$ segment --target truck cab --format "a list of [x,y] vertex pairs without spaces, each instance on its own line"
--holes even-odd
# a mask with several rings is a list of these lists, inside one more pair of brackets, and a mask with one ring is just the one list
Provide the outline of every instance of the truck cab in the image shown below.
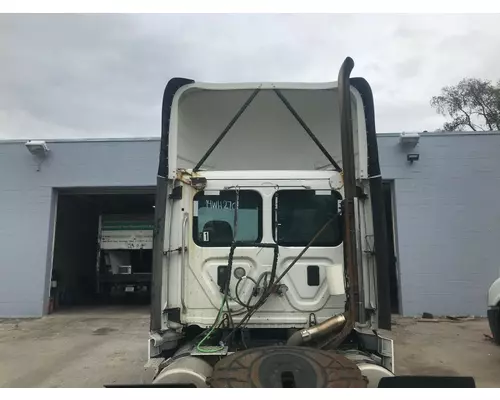
[[[245,383],[253,387],[298,383],[299,387],[366,386],[376,387],[380,379],[394,374],[393,342],[380,334],[379,329],[390,329],[389,283],[384,208],[374,120],[373,98],[368,83],[362,78],[349,79],[352,60],[346,59],[337,82],[317,83],[202,83],[183,78],[172,79],[166,87],[163,101],[162,132],[155,213],[151,318],[149,356],[162,360],[155,380],[157,384],[193,385],[197,387],[231,387]],[[321,376],[326,365],[345,368],[344,374],[332,373],[326,381]],[[243,378],[232,381],[224,371],[240,369]],[[251,364],[260,366],[262,373],[250,374]],[[334,381],[340,376],[349,377],[341,383]],[[293,370],[281,370],[286,365],[295,365]]]
[[[188,250],[171,257],[172,265],[178,265],[180,281],[180,304],[183,323],[209,327],[215,319],[221,302],[221,291],[229,284],[229,307],[234,310],[234,320],[246,308],[240,304],[253,304],[259,297],[255,295],[271,277],[274,266],[276,276],[281,274],[307,244],[318,230],[331,219],[334,219],[279,284],[279,294],[265,304],[247,324],[247,328],[306,328],[312,314],[318,323],[343,310],[345,301],[342,241],[342,221],[339,212],[343,196],[342,179],[339,173],[334,171],[234,171],[230,172],[202,171],[196,176],[205,180],[205,186],[201,191],[181,182],[183,197],[176,206],[184,210],[181,214],[180,244]],[[234,238],[237,245],[233,253],[232,274],[227,283],[228,255]],[[367,286],[374,286],[373,277],[367,275]],[[188,169],[184,176],[186,180],[193,174]],[[277,251],[279,255],[276,265],[272,265]]]

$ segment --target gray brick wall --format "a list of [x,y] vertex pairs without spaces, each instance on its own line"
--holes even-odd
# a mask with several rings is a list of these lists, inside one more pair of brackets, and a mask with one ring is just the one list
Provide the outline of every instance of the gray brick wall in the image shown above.
[[50,153],[38,172],[36,160],[26,149],[23,142],[0,142],[0,317],[29,317],[42,315],[46,301],[52,249],[53,222],[56,200],[56,193],[53,188],[73,187],[130,187],[155,185],[159,150],[159,140],[143,140],[141,141],[122,141],[48,142]]
[[[394,179],[398,246],[403,314],[415,315],[425,311],[441,314],[485,314],[485,295],[489,286],[499,273],[496,248],[500,242],[500,206],[496,205],[500,192],[500,135],[494,134],[485,135],[429,134],[422,137],[418,146],[412,152],[420,153],[420,160],[410,165],[406,160],[406,152],[400,149],[398,135],[381,135],[378,143],[384,179]],[[43,314],[51,262],[53,225],[57,188],[74,187],[126,187],[151,186],[155,184],[159,145],[159,140],[147,140],[47,142],[52,152],[37,173],[35,161],[22,142],[0,142],[0,317],[20,317],[39,316]]]
[[416,148],[409,152],[419,152],[420,160],[410,164],[406,161],[406,152],[400,148],[398,135],[381,135],[379,142],[383,178],[394,179],[396,208],[397,233],[403,314],[414,315],[427,311],[440,315],[449,314],[463,314],[484,315],[486,311],[486,294],[490,285],[499,275],[499,263],[497,253],[500,241],[500,135],[496,134],[424,134]]

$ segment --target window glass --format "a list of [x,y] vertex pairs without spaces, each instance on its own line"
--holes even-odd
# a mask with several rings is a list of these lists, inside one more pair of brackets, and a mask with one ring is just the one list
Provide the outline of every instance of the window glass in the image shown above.
[[[237,192],[233,190],[221,191],[218,194],[206,194],[202,192],[197,193],[194,198],[193,238],[196,243],[201,246],[220,246],[229,247],[233,240],[233,236],[235,232],[235,225],[236,203]],[[262,235],[262,198],[258,192],[247,190],[239,190],[239,203],[237,215],[236,241],[250,244],[260,242]]]
[[336,217],[311,246],[338,246],[342,241],[342,222],[338,212],[338,203],[341,199],[341,195],[335,191],[293,190],[280,190],[274,195],[273,202],[273,236],[275,240],[279,245],[288,246],[306,246],[313,237],[324,225],[331,217]]

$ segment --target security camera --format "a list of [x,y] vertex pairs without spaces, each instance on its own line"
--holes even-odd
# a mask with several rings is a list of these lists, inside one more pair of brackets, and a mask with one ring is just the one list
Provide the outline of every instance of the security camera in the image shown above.
[[45,141],[31,140],[27,142],[26,141],[25,145],[30,153],[36,156],[43,157],[49,152],[49,149]]

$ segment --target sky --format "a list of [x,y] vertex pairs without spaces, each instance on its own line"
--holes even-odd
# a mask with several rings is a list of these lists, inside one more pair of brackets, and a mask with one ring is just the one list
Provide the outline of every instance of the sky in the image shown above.
[[208,82],[273,81],[322,82],[335,81],[342,61],[349,55],[356,62],[352,76],[362,76],[371,84],[374,95],[377,131],[381,133],[408,131],[435,131],[446,121],[429,105],[430,97],[438,94],[443,86],[455,84],[465,76],[500,81],[500,14],[455,15],[325,14],[196,14],[46,15],[26,15],[2,14],[0,20],[0,139],[136,137],[154,137],[160,134],[161,105],[164,86],[171,77],[185,77]]

